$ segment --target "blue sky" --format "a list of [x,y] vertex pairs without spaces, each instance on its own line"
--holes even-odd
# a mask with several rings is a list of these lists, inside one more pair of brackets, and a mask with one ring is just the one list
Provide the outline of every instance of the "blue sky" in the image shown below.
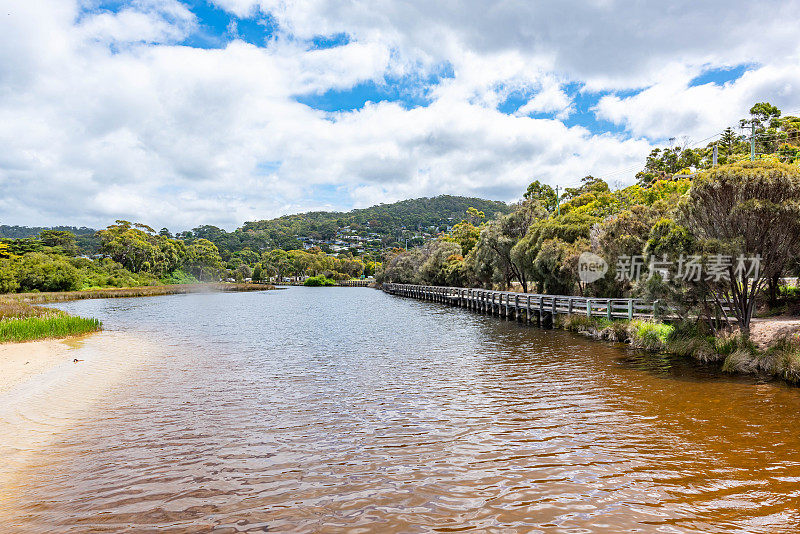
[[0,140],[0,222],[8,224],[66,224],[103,226],[120,217],[179,230],[206,223],[232,229],[246,221],[313,209],[347,209],[420,196],[463,194],[515,201],[533,179],[568,187],[589,173],[623,185],[630,183],[648,152],[674,138],[689,144],[736,124],[754,102],[768,100],[785,110],[800,110],[800,44],[784,24],[799,10],[800,0],[770,1],[755,6],[744,2],[678,0],[667,15],[656,4],[567,0],[557,3],[464,1],[456,12],[424,0],[295,1],[291,0],[42,0],[35,3],[13,0],[0,24]]

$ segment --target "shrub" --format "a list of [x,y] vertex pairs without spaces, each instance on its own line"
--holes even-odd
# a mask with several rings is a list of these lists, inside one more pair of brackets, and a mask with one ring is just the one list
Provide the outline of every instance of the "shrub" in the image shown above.
[[168,285],[181,284],[195,284],[200,282],[195,276],[180,269],[178,269],[171,273],[169,273],[161,278],[161,282]]
[[648,350],[656,351],[663,350],[666,344],[667,340],[674,330],[673,326],[666,324],[640,320],[631,322],[632,342],[634,346]]
[[602,338],[609,341],[626,342],[630,339],[629,324],[627,321],[612,321],[609,325],[604,328],[601,333]]
[[322,275],[310,277],[305,280],[303,285],[310,287],[331,286],[335,286],[335,281],[326,277]]

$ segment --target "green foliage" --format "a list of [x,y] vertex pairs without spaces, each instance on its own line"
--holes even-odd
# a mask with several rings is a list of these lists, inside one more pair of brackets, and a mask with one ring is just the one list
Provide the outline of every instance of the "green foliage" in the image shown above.
[[449,233],[442,236],[443,240],[452,242],[458,244],[462,253],[465,255],[471,251],[477,243],[480,233],[480,228],[467,221],[463,221],[455,225]]
[[537,180],[529,185],[523,196],[526,200],[530,200],[538,202],[549,212],[555,211],[558,205],[558,197],[555,191],[551,186],[542,183]]
[[24,291],[67,291],[79,289],[82,279],[78,270],[68,261],[62,257],[32,252],[15,261],[14,274],[18,285],[18,289]]
[[55,313],[50,315],[38,317],[13,318],[0,320],[0,343],[9,342],[20,342],[51,338],[59,338],[88,333],[100,330],[103,324],[97,319],[70,316],[62,313]]
[[729,268],[729,279],[710,290],[725,299],[735,311],[737,322],[746,331],[749,327],[759,292],[768,278],[780,275],[800,252],[800,169],[786,164],[768,161],[747,162],[717,167],[698,176],[695,180],[682,207],[681,217],[687,227],[692,229],[701,245],[706,249],[725,253],[733,257],[760,257],[759,271],[751,282],[745,269],[738,273]]
[[180,269],[174,271],[163,276],[160,281],[161,283],[169,285],[184,284],[194,284],[199,283],[199,280],[191,274],[184,271]]
[[161,276],[178,268],[187,256],[187,251],[183,242],[156,233],[153,229],[146,225],[122,220],[117,220],[115,224],[97,233],[101,241],[101,251],[106,254],[132,272],[136,273],[142,271],[151,272],[157,276]]
[[667,324],[641,320],[635,320],[631,322],[632,342],[634,346],[648,350],[656,351],[663,350],[667,343],[668,339],[674,331],[674,326]]
[[322,275],[314,276],[308,278],[304,281],[303,285],[309,287],[333,286],[337,285],[336,284],[335,280],[326,277]]
[[656,181],[670,178],[686,169],[690,169],[696,167],[700,164],[700,154],[694,150],[675,147],[674,148],[660,149],[656,148],[648,155],[644,169],[636,175],[638,182],[643,185],[648,185]]
[[[247,222],[240,228],[231,233],[208,224],[178,235],[188,243],[201,238],[211,241],[218,247],[222,259],[227,262],[240,251],[247,249],[262,252],[274,249],[293,250],[303,249],[303,244],[298,238],[307,238],[317,240],[333,240],[345,228],[359,236],[370,240],[364,245],[374,253],[378,253],[408,239],[411,245],[417,232],[423,231],[434,235],[460,221],[471,207],[475,211],[468,214],[470,223],[477,225],[483,217],[490,218],[509,212],[509,206],[502,202],[455,196],[444,195],[436,197],[414,199],[345,212],[312,212],[283,216],[275,219]],[[252,265],[252,261],[240,261]]]

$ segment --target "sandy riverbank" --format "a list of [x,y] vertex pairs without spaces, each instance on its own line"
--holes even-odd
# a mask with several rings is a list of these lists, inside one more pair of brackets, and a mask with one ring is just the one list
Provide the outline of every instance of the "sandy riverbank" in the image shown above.
[[36,341],[24,343],[14,343],[0,344],[0,395],[26,382],[34,377],[61,365],[74,364],[72,352],[86,337],[55,340]]
[[97,402],[131,377],[136,371],[149,362],[158,362],[164,352],[163,348],[132,334],[116,332],[101,332],[77,338],[0,345],[0,456],[3,460],[0,464],[0,523],[4,512],[13,506],[14,488],[19,487],[27,464],[34,458],[46,453],[52,443],[65,433],[79,425]]

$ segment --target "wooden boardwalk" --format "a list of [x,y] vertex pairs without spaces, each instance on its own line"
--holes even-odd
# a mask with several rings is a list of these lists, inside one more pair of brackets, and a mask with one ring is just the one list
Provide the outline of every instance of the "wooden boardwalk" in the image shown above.
[[338,286],[349,287],[370,287],[370,285],[374,284],[375,280],[373,279],[363,279],[361,280],[346,280],[338,281],[337,284]]
[[641,318],[652,319],[658,310],[658,301],[649,304],[637,299],[610,299],[508,292],[480,289],[384,283],[381,288],[389,294],[454,305],[475,311],[526,322],[535,322],[541,326],[551,327],[555,316],[559,314],[571,315],[575,314],[610,319],[628,319]]

